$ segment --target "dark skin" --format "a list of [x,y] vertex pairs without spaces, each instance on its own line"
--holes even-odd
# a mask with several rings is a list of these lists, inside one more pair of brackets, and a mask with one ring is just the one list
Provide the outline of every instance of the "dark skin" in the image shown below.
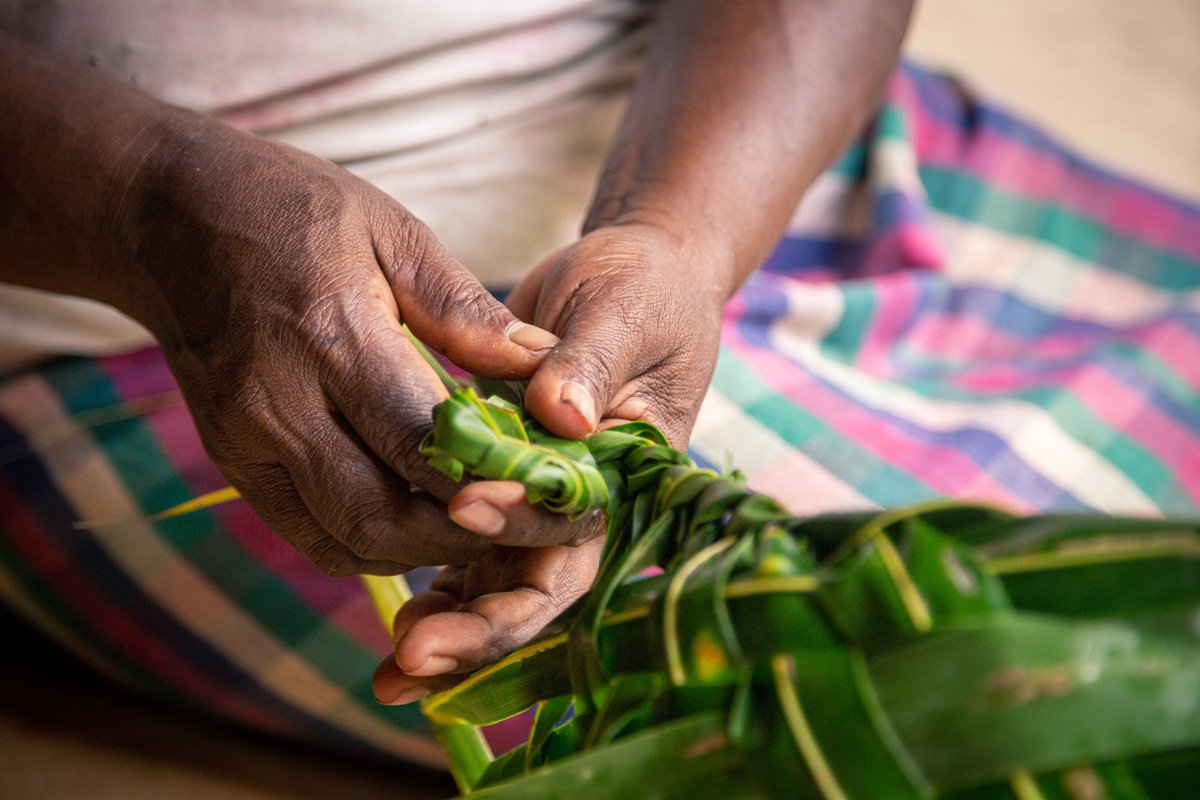
[[210,454],[268,524],[331,574],[401,572],[415,564],[449,564],[431,591],[414,599],[396,618],[397,650],[377,671],[374,689],[382,702],[409,702],[526,642],[591,584],[601,547],[595,518],[569,525],[525,504],[521,486],[498,481],[455,485],[425,466],[415,448],[444,389],[402,335],[401,324],[472,373],[528,381],[527,407],[552,432],[577,439],[614,420],[645,419],[660,425],[678,447],[686,442],[714,366],[723,304],[773,247],[804,190],[863,125],[896,59],[911,3],[894,0],[753,0],[735,4],[708,1],[663,3],[650,53],[602,175],[581,238],[536,265],[501,307],[401,204],[327,162],[161,103],[102,75],[0,38],[0,226],[1,280],[110,302],[147,326],[162,344]]

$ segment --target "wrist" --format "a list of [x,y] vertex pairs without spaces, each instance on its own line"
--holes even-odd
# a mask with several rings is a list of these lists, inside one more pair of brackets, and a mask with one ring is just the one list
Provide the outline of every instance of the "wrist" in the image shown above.
[[131,210],[140,205],[148,171],[165,150],[164,143],[176,119],[188,115],[94,69],[72,63],[0,34],[0,103],[9,111],[4,125],[0,125],[0,186],[14,187],[0,217],[0,280],[58,293],[71,294],[105,302],[128,312],[135,281],[137,233]]
[[672,252],[670,260],[686,273],[682,278],[692,281],[699,281],[712,290],[722,304],[735,293],[761,260],[756,251],[726,225],[710,218],[702,209],[686,207],[683,203],[670,209],[664,204],[639,203],[621,207],[618,212],[610,214],[598,212],[596,205],[588,215],[583,231],[585,235],[604,229],[626,229],[637,232],[638,237],[654,242],[659,253]]
[[[172,267],[182,255],[190,256],[192,262],[204,255],[180,240],[194,215],[195,185],[219,166],[221,142],[233,130],[194,113],[163,106],[164,113],[151,114],[125,142],[120,177],[111,183],[112,238],[116,256],[111,275],[117,296],[107,300],[163,338],[162,320],[171,316],[167,298],[170,293]],[[216,280],[218,276],[210,275],[203,278]]]

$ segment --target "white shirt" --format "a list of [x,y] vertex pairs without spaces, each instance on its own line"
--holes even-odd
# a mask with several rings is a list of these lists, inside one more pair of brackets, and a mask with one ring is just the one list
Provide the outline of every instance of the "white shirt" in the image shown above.
[[[402,0],[81,0],[74,2],[0,0],[0,29],[136,85],[155,97],[301,148],[342,165],[391,194],[431,227],[442,243],[489,286],[506,286],[548,253],[574,239],[639,59],[650,9],[636,0],[448,0],[420,3]],[[116,352],[149,343],[148,333],[115,311],[91,302],[0,284],[0,368],[49,354]]]

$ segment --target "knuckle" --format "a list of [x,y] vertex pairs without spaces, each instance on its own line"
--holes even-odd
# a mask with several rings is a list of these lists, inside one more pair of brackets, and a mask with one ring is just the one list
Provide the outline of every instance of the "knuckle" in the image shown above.
[[456,268],[451,269],[426,270],[422,291],[427,313],[437,318],[450,327],[461,327],[466,324],[488,323],[501,331],[512,315],[468,274]]
[[564,573],[556,584],[553,591],[547,593],[546,605],[550,616],[557,616],[588,590],[589,584],[572,571],[564,568]]
[[420,274],[433,238],[433,233],[426,224],[397,204],[389,203],[384,209],[384,213],[372,227],[376,231],[375,246],[377,257],[387,276],[395,283],[411,287]]
[[492,325],[498,330],[503,330],[513,318],[510,312],[484,289],[471,279],[469,285],[462,287],[462,298],[466,301],[457,306],[458,312],[465,317]]
[[417,408],[407,405],[396,413],[396,424],[392,427],[379,444],[379,454],[390,467],[410,481],[429,471],[425,458],[420,451],[420,444],[433,425],[431,416],[427,413],[416,417]]
[[344,348],[337,347],[349,336],[353,340],[364,326],[364,321],[374,320],[378,315],[372,307],[372,297],[365,287],[348,284],[343,285],[330,281],[309,298],[294,318],[293,329],[300,352],[317,363],[336,360]]
[[549,590],[530,587],[524,589],[532,594],[535,600],[535,607],[530,617],[536,618],[547,619],[557,615],[569,605],[569,600],[565,594],[569,587],[565,584],[560,570]]
[[630,379],[643,361],[654,358],[660,348],[659,341],[646,314],[627,307],[605,303],[595,306],[589,305],[587,300],[574,295],[564,317],[567,321],[563,331],[564,344],[551,358],[559,352],[586,366],[589,373],[596,375],[595,381],[607,386]]
[[309,549],[306,554],[312,563],[325,574],[334,577],[346,577],[357,573],[362,563],[361,559],[335,541],[325,538],[314,543]]
[[239,380],[227,388],[228,394],[225,406],[228,413],[232,413],[257,428],[269,427],[274,418],[272,393],[259,381]]
[[571,536],[564,544],[569,547],[578,548],[604,535],[604,519],[601,509],[596,509],[588,516],[579,520],[570,527]]
[[599,393],[601,403],[609,398],[604,395],[613,393],[619,385],[628,379],[630,352],[621,341],[605,335],[569,335],[563,339],[564,344],[549,354],[545,363],[557,372],[561,372],[565,378],[584,382]]
[[400,536],[394,521],[396,517],[392,504],[380,499],[359,498],[342,504],[339,520],[339,537],[346,548],[360,558],[378,560],[401,555],[396,552]]

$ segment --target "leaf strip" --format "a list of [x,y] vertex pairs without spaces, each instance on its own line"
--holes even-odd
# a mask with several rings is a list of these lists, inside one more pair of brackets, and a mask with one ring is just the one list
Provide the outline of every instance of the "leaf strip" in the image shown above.
[[901,601],[916,631],[920,633],[925,633],[932,629],[932,617],[927,602],[916,587],[893,543],[880,527],[872,542],[879,552],[884,566],[892,580]]
[[364,574],[359,576],[385,628],[394,639],[394,623],[397,612],[414,595],[403,575],[381,576]]
[[780,654],[771,658],[771,666],[779,702],[789,729],[816,785],[826,800],[849,800],[831,768],[814,736],[803,711],[793,678],[796,663],[791,656]]
[[1017,800],[1045,800],[1045,797],[1038,786],[1036,781],[1027,770],[1017,770],[1010,778],[1010,786]]
[[817,577],[808,575],[798,576],[760,577],[732,582],[725,588],[724,594],[726,598],[737,598],[769,594],[796,593],[808,593],[816,591],[820,586],[820,581]]
[[707,561],[713,558],[734,544],[737,540],[731,536],[706,547],[684,563],[673,577],[665,594],[663,613],[664,646],[669,675],[673,684],[680,685],[686,683],[688,677],[683,663],[678,634],[678,607],[679,599],[688,578]]
[[84,530],[100,530],[154,523],[202,510],[240,498],[240,494],[234,487],[226,487],[200,496],[150,515],[126,517],[102,520],[85,520],[73,522],[72,528]]
[[1119,547],[1104,550],[1065,552],[1038,552],[997,558],[988,562],[989,569],[996,574],[1011,574],[1110,563],[1177,556],[1186,557],[1200,557],[1200,541],[1192,539],[1188,541],[1150,543],[1143,548]]

